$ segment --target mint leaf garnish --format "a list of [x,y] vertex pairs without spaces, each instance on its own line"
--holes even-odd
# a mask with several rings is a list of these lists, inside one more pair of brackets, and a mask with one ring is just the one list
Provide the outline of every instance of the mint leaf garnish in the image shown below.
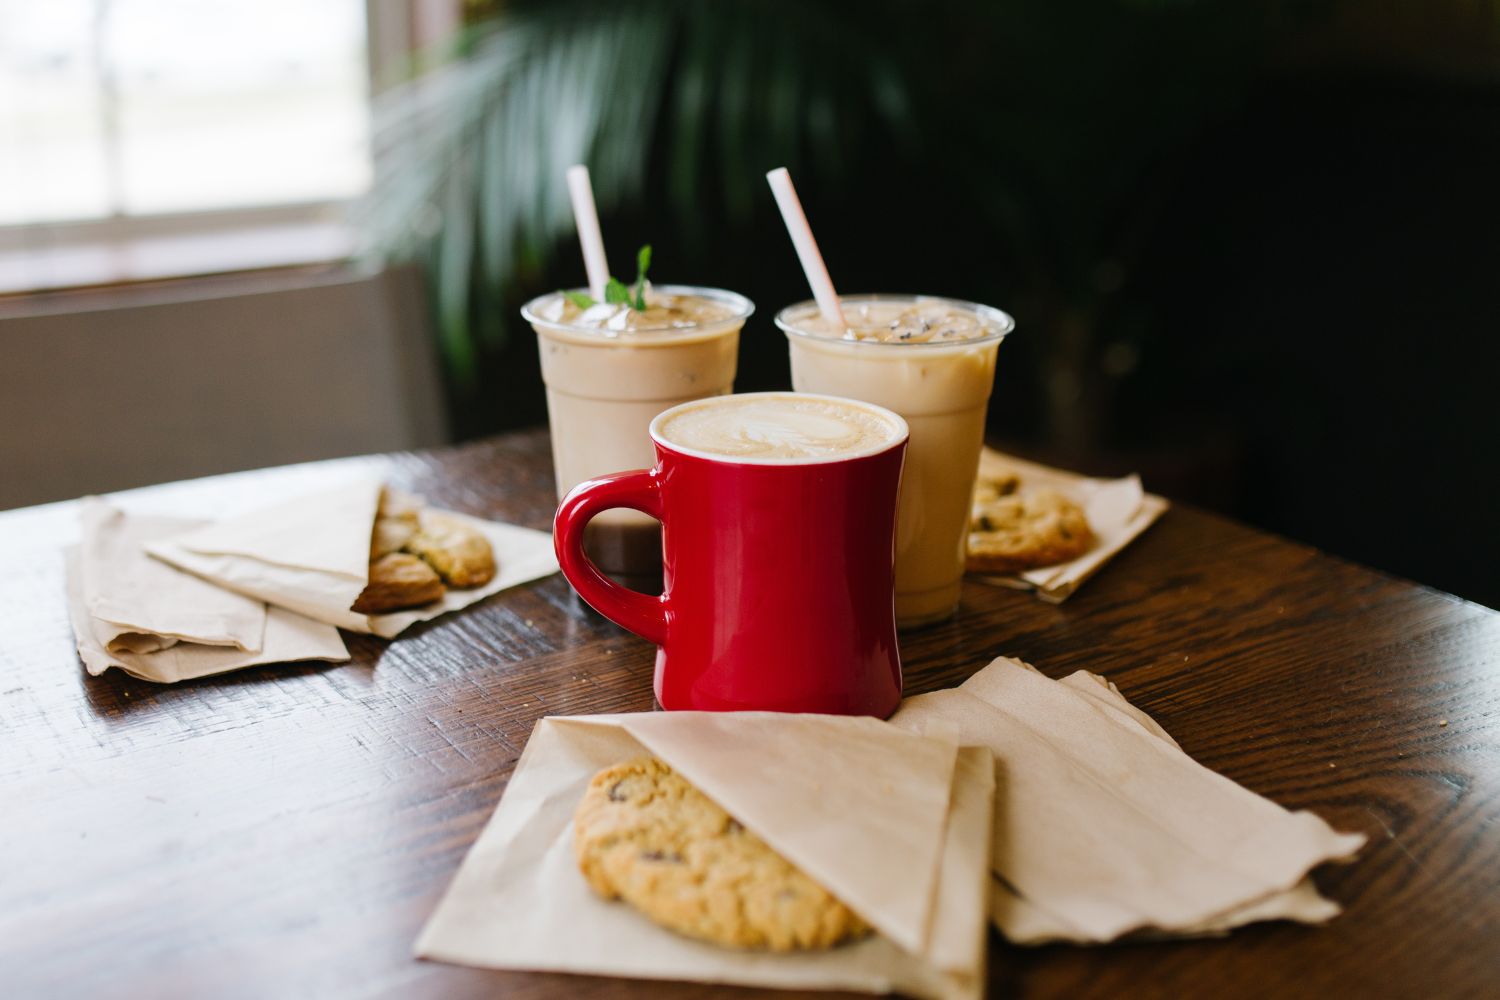
[[[646,276],[651,261],[652,247],[648,244],[641,247],[637,254],[637,275],[633,288],[613,277],[609,278],[605,289],[604,302],[611,304],[623,304],[637,311],[644,312],[647,308],[644,296]],[[586,309],[598,303],[589,295],[575,291],[565,291],[560,293],[571,303],[580,309]]]
[[605,289],[605,302],[612,304],[631,304],[631,291],[623,282],[611,277]]
[[644,290],[646,282],[646,276],[651,262],[652,248],[650,244],[645,244],[638,250],[637,259],[637,274],[635,283],[633,307],[638,311],[643,312],[647,309],[644,298]]

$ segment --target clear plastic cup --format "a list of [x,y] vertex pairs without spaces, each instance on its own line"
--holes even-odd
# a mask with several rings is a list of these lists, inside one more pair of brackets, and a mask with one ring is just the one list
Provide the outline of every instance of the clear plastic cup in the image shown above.
[[[658,294],[701,298],[725,311],[722,317],[688,326],[636,331],[607,331],[594,326],[548,318],[549,307],[562,293],[539,296],[521,309],[536,333],[547,399],[557,490],[560,498],[580,482],[609,472],[651,467],[655,460],[648,425],[660,412],[685,401],[731,393],[736,372],[740,329],[755,307],[747,298],[729,291],[695,286],[652,286]],[[660,523],[636,511],[614,510],[594,519],[585,549],[601,568],[630,584],[648,589],[659,581],[661,570]]]
[[971,503],[999,343],[1014,327],[1014,320],[1001,310],[965,301],[920,295],[841,295],[840,302],[853,326],[863,306],[895,312],[902,307],[945,306],[972,328],[962,340],[852,340],[829,328],[812,300],[786,307],[774,319],[788,340],[794,390],[865,400],[893,410],[908,421],[910,440],[903,472],[896,538],[895,606],[898,625],[905,628],[944,620],[956,611],[960,595]]

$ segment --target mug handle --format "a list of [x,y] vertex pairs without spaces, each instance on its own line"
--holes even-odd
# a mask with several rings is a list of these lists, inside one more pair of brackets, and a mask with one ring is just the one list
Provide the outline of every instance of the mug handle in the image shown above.
[[611,474],[582,482],[570,491],[559,506],[554,523],[554,547],[562,572],[584,600],[604,617],[657,645],[664,644],[669,622],[669,613],[665,596],[657,597],[626,588],[603,574],[585,552],[583,544],[585,527],[594,516],[608,509],[628,507],[661,520],[661,480],[654,470],[639,470]]

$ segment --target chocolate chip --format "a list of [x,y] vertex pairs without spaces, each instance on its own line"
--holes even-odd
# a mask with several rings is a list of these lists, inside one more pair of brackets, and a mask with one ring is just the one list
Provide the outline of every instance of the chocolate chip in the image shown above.
[[684,860],[682,856],[676,852],[668,853],[657,850],[642,852],[641,856],[643,860],[650,861],[665,861],[676,864],[683,863]]
[[743,831],[744,827],[738,821],[731,818],[728,820],[727,829],[729,833],[739,833]]
[[619,794],[619,789],[623,783],[623,779],[616,782],[610,786],[607,792],[607,796],[610,801],[621,802],[627,800],[623,794]]

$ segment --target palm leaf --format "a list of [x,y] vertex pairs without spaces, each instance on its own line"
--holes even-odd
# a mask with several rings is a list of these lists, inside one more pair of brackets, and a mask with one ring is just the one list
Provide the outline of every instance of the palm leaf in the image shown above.
[[[704,176],[715,176],[715,193],[739,219],[752,212],[764,160],[794,162],[804,142],[832,159],[841,141],[830,124],[839,88],[900,90],[873,46],[853,46],[855,58],[826,47],[841,29],[826,11],[809,13],[797,1],[769,4],[746,1],[555,2],[510,4],[496,21],[465,36],[460,55],[377,97],[371,124],[377,182],[357,213],[363,255],[379,260],[416,260],[426,269],[443,353],[460,387],[474,387],[480,329],[502,338],[509,322],[497,307],[527,273],[536,269],[573,228],[563,175],[572,163],[589,163],[601,212],[642,199],[648,159],[662,128],[670,132],[669,205],[677,225],[697,218]],[[801,114],[808,102],[822,113]]]

